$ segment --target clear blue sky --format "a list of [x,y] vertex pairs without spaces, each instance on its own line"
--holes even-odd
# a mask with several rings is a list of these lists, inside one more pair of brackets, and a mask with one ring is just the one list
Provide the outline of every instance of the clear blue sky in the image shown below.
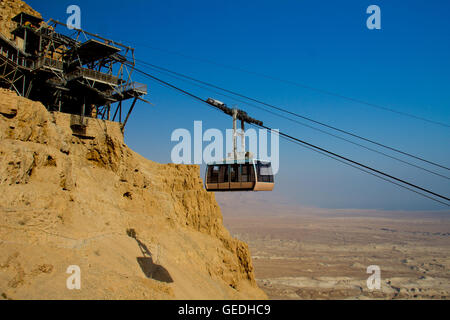
[[[150,48],[158,48],[266,74],[323,89],[449,124],[450,116],[450,1],[330,1],[129,1],[65,1],[27,0],[29,4],[48,18],[54,18],[63,21],[67,20],[66,7],[71,4],[80,5],[82,12],[82,28],[109,38],[134,44],[137,58],[184,73],[280,106],[330,124],[362,135],[440,163],[450,166],[450,129],[441,127],[308,90]],[[276,190],[266,198],[300,205],[333,208],[353,208],[431,210],[445,208],[421,197],[310,151],[281,141],[281,168],[276,180]],[[129,146],[147,158],[164,163],[170,162],[170,152],[174,145],[169,138],[175,128],[193,129],[193,120],[202,120],[205,128],[230,128],[229,118],[167,88],[136,75],[135,80],[148,83],[150,92],[147,97],[155,106],[138,104],[126,130],[126,141]],[[450,180],[438,178],[314,131],[274,117],[252,107],[239,105],[251,115],[262,120],[268,125],[312,142],[446,195],[450,194]],[[381,7],[382,30],[367,30],[366,25],[366,9],[371,3]],[[205,98],[214,94],[168,77],[163,77]],[[233,104],[229,99],[218,97],[223,101]]]

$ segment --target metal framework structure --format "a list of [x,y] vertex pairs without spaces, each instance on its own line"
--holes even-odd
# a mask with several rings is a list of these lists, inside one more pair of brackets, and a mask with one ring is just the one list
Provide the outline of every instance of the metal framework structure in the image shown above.
[[[39,18],[25,13],[21,13],[12,19],[18,25],[12,33],[14,39],[9,39],[0,34],[0,86],[16,91],[18,95],[42,102],[49,111],[57,111],[78,115],[73,122],[73,127],[85,128],[86,124],[85,117],[98,118],[120,122],[124,128],[138,99],[147,103],[142,97],[147,94],[147,85],[133,82],[131,77],[135,65],[134,48],[122,44],[85,31],[80,29],[63,29],[72,34],[66,35],[56,31],[58,27],[68,27],[64,24],[52,19],[46,22]],[[128,112],[124,113],[126,100],[130,103]]]

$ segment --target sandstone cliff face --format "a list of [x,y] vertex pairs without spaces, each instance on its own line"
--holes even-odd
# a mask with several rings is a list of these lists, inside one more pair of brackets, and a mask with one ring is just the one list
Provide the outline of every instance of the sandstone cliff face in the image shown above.
[[[87,138],[74,135],[70,127],[70,114],[50,113],[39,103],[30,101],[1,88],[0,100],[0,298],[25,299],[57,298],[68,299],[242,299],[265,298],[264,294],[255,284],[252,265],[247,245],[232,238],[223,226],[221,213],[213,195],[204,191],[198,166],[162,165],[145,159],[128,148],[123,141],[123,136],[117,123],[92,119],[88,120]],[[67,290],[67,267],[77,265],[81,270],[81,290]]]
[[10,20],[21,12],[25,12],[34,16],[41,17],[41,15],[30,7],[29,5],[24,2],[20,0],[0,0],[0,32],[9,39],[11,39],[11,31],[16,27],[15,23]]

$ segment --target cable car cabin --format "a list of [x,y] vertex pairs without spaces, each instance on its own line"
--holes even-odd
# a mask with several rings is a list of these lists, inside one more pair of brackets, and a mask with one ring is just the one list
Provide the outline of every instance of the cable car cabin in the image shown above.
[[274,177],[272,171],[271,163],[258,160],[246,159],[247,160],[231,161],[227,161],[208,164],[206,171],[206,179],[205,187],[208,192],[245,191],[272,191],[274,187]]

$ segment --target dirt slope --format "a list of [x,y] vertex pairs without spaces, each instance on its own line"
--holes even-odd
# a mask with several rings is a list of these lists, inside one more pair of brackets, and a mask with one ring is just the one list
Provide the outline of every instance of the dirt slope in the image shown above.
[[[41,104],[24,99],[7,90],[0,89],[0,299],[39,299],[43,298],[82,299],[242,299],[265,298],[264,293],[255,284],[253,270],[247,245],[232,238],[223,226],[221,213],[213,195],[205,193],[197,166],[161,165],[145,159],[128,148],[123,141],[123,136],[117,123],[90,119],[87,134],[91,139],[74,136],[70,127],[71,115],[47,112]],[[22,11],[38,16],[42,16],[21,0],[1,0],[0,5],[0,31],[9,37],[14,25],[9,20]],[[81,270],[81,290],[67,290],[67,267],[77,265]]]
[[[4,298],[21,299],[61,298],[66,299],[242,299],[265,298],[265,294],[256,286],[249,252],[246,244],[232,238],[223,225],[221,213],[213,194],[205,193],[197,166],[161,165],[145,159],[128,148],[123,141],[123,136],[117,123],[91,119],[86,133],[92,140],[74,136],[70,126],[70,114],[50,113],[39,103],[28,100],[0,88],[0,296]],[[69,276],[66,271],[71,264],[81,268],[81,290],[67,290],[66,281]],[[133,239],[131,230],[136,231],[137,239]]]

